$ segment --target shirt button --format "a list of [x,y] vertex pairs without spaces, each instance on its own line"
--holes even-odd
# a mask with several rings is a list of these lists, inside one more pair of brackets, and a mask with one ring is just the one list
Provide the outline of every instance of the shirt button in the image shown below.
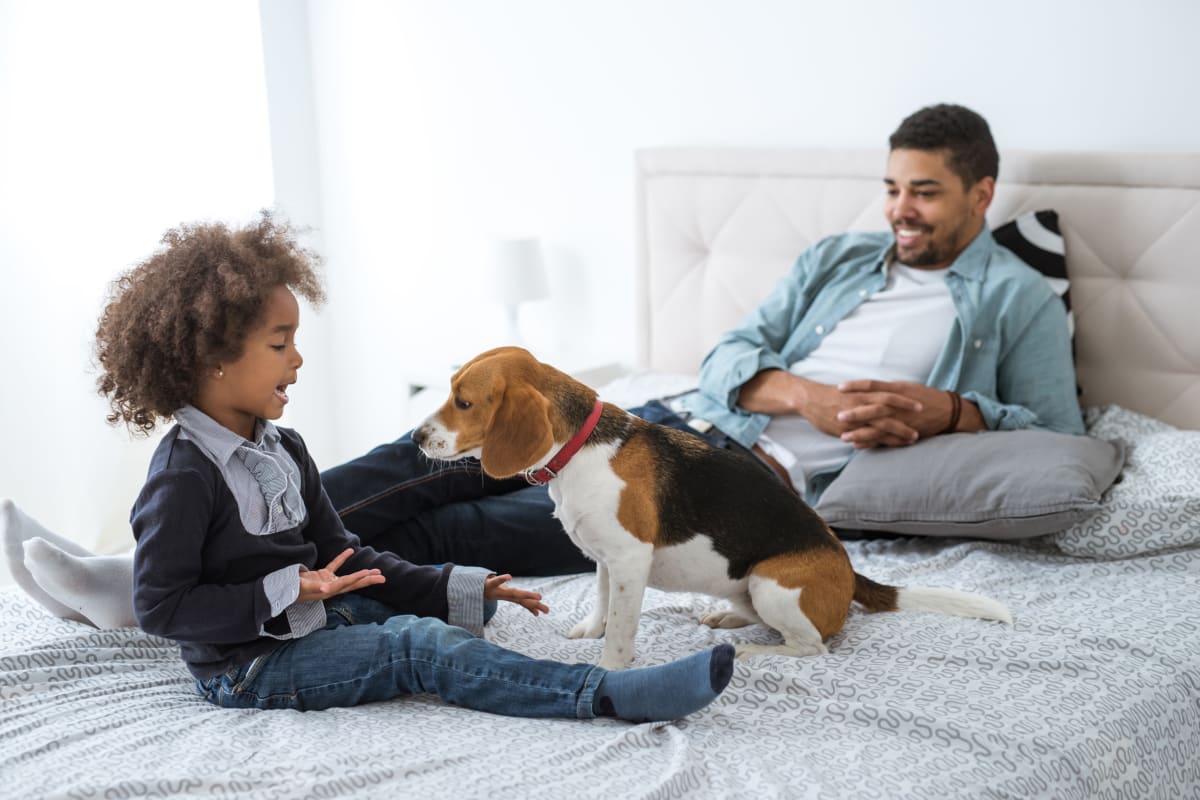
[[983,343],[981,339],[978,339],[974,340],[973,345],[975,349],[979,349],[981,348]]
[[866,297],[868,291],[864,290],[859,290],[858,295],[860,297]]
[[818,334],[822,334],[826,331],[823,325],[820,325],[816,326],[815,331]]

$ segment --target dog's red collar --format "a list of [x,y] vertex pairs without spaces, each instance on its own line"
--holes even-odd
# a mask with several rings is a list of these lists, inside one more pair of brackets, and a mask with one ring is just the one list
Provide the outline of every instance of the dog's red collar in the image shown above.
[[543,485],[556,478],[559,472],[566,465],[587,439],[596,426],[602,414],[604,405],[598,397],[593,408],[584,424],[580,429],[546,465],[536,470],[527,470],[522,474],[531,485]]

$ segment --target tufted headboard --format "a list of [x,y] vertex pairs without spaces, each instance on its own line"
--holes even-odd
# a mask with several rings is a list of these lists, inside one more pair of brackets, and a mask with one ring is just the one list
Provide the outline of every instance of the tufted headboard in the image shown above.
[[[1000,173],[989,219],[993,228],[1029,210],[1056,209],[1064,238],[1076,332],[1077,370],[1084,405],[1115,403],[1184,428],[1200,428],[1200,153],[1162,154],[1009,151],[1001,154]],[[803,150],[659,148],[637,152],[640,367],[693,373],[718,336],[768,293],[804,248],[826,235],[850,230],[884,230],[882,178],[887,155],[885,150]]]

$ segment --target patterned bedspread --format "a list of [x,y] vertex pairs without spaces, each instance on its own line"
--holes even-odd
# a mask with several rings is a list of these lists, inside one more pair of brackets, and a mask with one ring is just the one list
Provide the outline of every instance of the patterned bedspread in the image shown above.
[[[1013,626],[922,613],[854,614],[826,656],[798,659],[764,655],[738,664],[730,690],[704,712],[670,724],[510,719],[449,706],[427,696],[323,713],[235,711],[210,707],[195,696],[173,645],[134,629],[103,631],[52,618],[15,589],[0,592],[0,795],[12,798],[230,796],[250,798],[311,797],[882,797],[1195,797],[1200,790],[1200,625],[1200,550],[1188,549],[1111,561],[1067,557],[1043,546],[908,540],[847,543],[860,571],[887,582],[972,588],[1005,600],[1015,614]],[[584,575],[521,581],[546,592],[553,613],[536,619],[514,607],[503,608],[489,627],[489,638],[532,655],[577,661],[599,658],[600,642],[567,640],[564,634],[593,601],[592,578]],[[761,626],[714,632],[696,622],[708,598],[650,591],[638,640],[641,663],[658,663],[720,641],[770,641],[774,634]]]
[[[1122,478],[1103,498],[1101,512],[1057,535],[1010,543],[897,538],[846,542],[856,569],[879,582],[970,589],[1001,599],[1014,614],[1013,626],[916,612],[868,615],[856,610],[823,657],[760,656],[738,663],[730,688],[707,710],[670,724],[510,719],[457,708],[426,697],[310,713],[218,709],[198,699],[173,644],[132,629],[102,631],[52,617],[14,588],[0,592],[0,797],[127,798],[131,797],[348,798],[442,797],[635,798],[1200,798],[1200,437],[1111,406],[1087,412],[1091,434],[1124,439],[1130,448]],[[544,592],[553,613],[539,619],[505,603],[485,632],[495,642],[534,656],[595,663],[602,643],[564,637],[594,602],[593,575],[517,580]],[[713,632],[697,621],[716,602],[704,596],[648,591],[638,638],[639,664],[660,663],[724,641],[773,642],[776,634],[761,626]]]

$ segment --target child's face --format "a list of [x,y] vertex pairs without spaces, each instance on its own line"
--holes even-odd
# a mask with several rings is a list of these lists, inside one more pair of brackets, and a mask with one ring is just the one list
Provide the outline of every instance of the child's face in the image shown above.
[[268,295],[262,323],[247,335],[242,353],[237,360],[223,362],[218,370],[207,374],[202,381],[197,407],[218,422],[247,439],[252,439],[256,418],[279,419],[288,400],[287,386],[296,382],[298,370],[304,361],[295,345],[295,335],[299,322],[299,308],[297,300],[286,286],[277,286]]

